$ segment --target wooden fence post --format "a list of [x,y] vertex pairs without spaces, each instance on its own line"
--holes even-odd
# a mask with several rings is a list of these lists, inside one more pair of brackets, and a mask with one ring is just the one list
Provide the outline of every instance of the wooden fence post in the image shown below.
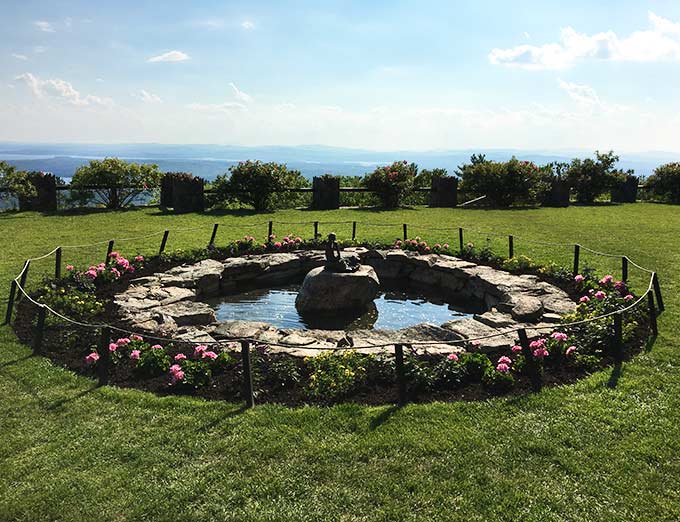
[[407,403],[406,391],[406,387],[404,365],[403,345],[399,344],[394,344],[395,352],[395,365],[397,386],[398,398],[398,404],[403,405]]
[[268,223],[268,227],[267,242],[271,242],[272,241],[273,229],[273,221],[269,221]]
[[97,372],[99,384],[101,386],[108,384],[109,380],[110,355],[109,346],[111,339],[111,333],[109,327],[106,326],[101,328],[99,343],[98,348],[99,358],[97,362]]
[[215,240],[217,232],[219,225],[218,223],[215,223],[213,227],[213,228],[210,240],[208,246],[210,247],[214,245]]
[[250,341],[245,340],[241,342],[242,363],[243,373],[243,395],[247,408],[251,408],[255,406],[252,374],[250,350]]
[[355,241],[356,239],[356,234],[357,222],[355,221],[353,221],[352,226],[352,240]]
[[314,221],[314,240],[315,240],[319,237],[318,228],[319,223],[318,221]]
[[574,246],[574,255],[573,270],[573,274],[576,275],[579,273],[580,249],[580,245],[576,244]]
[[55,279],[57,279],[61,278],[62,253],[62,248],[58,247],[55,252]]
[[159,255],[160,255],[164,252],[166,245],[169,233],[169,230],[165,230],[162,239],[161,244],[159,250]]
[[459,227],[459,250],[462,254],[464,247],[463,228],[461,227]]
[[[23,270],[20,279],[19,283],[19,287],[24,291],[26,291],[26,286],[27,276],[30,266],[30,259],[26,259]],[[19,299],[20,301],[23,294],[23,293],[19,295]]]
[[654,296],[653,292],[648,292],[648,303],[650,323],[653,335],[658,335],[658,330],[656,309],[654,301]]
[[33,340],[33,352],[36,354],[40,354],[42,350],[42,346],[44,337],[44,329],[47,309],[45,305],[40,305],[38,309],[38,314],[36,328],[35,332],[35,336]]
[[406,223],[404,223],[403,226],[403,241],[407,241],[408,237],[408,227]]
[[653,286],[657,304],[658,305],[658,309],[661,314],[665,309],[660,289],[659,279],[658,278],[658,274],[654,271],[652,278]]
[[512,259],[514,256],[514,237],[511,235],[508,236],[509,254],[509,259]]
[[4,324],[6,325],[10,324],[12,316],[17,287],[17,283],[15,279],[11,280],[10,292],[7,307],[6,315]]
[[525,366],[533,387],[535,391],[540,391],[542,387],[542,376],[539,367],[534,358],[525,329],[520,329],[518,332],[520,343],[525,360]]
[[110,262],[111,258],[111,254],[113,250],[114,246],[114,240],[110,240],[108,243],[106,256],[105,263],[107,266]]
[[622,276],[621,280],[626,283],[628,279],[628,259],[626,256],[622,256]]
[[622,314],[615,314],[614,317],[614,328],[613,351],[613,356],[616,362],[621,362],[623,359],[623,327]]

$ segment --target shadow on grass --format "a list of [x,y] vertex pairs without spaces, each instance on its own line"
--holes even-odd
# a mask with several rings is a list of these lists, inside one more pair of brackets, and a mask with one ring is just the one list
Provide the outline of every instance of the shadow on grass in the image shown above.
[[606,386],[610,388],[615,388],[618,384],[620,378],[623,372],[623,364],[620,360],[613,365],[611,373],[606,385]]
[[388,407],[371,419],[369,426],[369,430],[375,430],[384,424],[395,414],[404,406],[396,404]]
[[175,213],[170,210],[164,210],[158,207],[157,207],[155,211],[147,213],[148,216],[155,217],[179,216],[189,214],[205,216],[220,216],[243,217],[274,214],[276,210],[266,210],[244,209],[224,209],[216,208],[207,210],[203,212]]
[[644,346],[644,351],[647,353],[651,351],[656,341],[657,337],[657,335],[652,335],[646,339]]
[[200,427],[195,431],[198,433],[204,433],[209,431],[217,426],[224,421],[239,415],[250,409],[244,404],[237,408],[226,413],[207,423]]
[[135,206],[131,207],[125,207],[117,209],[111,209],[103,207],[78,207],[74,208],[60,209],[53,211],[45,211],[39,213],[43,216],[49,217],[72,216],[84,216],[111,213],[129,213],[140,212],[154,207],[151,206]]
[[30,354],[23,357],[16,359],[0,364],[0,368],[4,368],[27,360],[35,356],[32,354]]
[[58,409],[67,404],[85,396],[99,388],[98,383],[88,388],[71,396],[62,398],[46,404],[45,407],[46,410],[51,411]]

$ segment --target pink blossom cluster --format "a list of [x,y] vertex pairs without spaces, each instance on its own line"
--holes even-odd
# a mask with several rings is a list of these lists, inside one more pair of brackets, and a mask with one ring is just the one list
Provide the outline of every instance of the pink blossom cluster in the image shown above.
[[85,358],[85,363],[89,366],[94,364],[98,361],[100,357],[98,353],[94,352],[89,353]]
[[448,353],[447,359],[450,360],[454,361],[458,361],[459,359],[458,355],[454,353],[450,353],[449,355]]
[[546,339],[542,338],[541,339],[535,340],[530,343],[530,348],[533,352],[533,356],[536,358],[542,359],[550,355],[548,351],[545,346],[546,342]]
[[184,376],[184,372],[179,364],[175,364],[169,367],[169,371],[171,378],[171,384],[174,384],[183,380]]
[[290,234],[283,237],[281,241],[274,242],[274,247],[278,249],[292,249],[296,247],[303,242],[302,241],[301,237],[294,237]]
[[509,357],[505,356],[501,356],[497,361],[496,370],[497,371],[501,373],[509,373],[511,368],[512,362],[512,361]]

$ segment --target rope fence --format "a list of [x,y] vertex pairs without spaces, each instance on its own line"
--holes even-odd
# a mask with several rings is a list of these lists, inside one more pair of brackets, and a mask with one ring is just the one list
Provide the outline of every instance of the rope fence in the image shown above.
[[[504,234],[461,227],[438,227],[418,226],[418,230],[442,232],[452,232],[458,234],[459,252],[464,250],[466,233],[473,233],[507,240],[509,259],[515,256],[515,240],[532,244],[573,249],[573,275],[579,274],[582,251],[609,259],[619,259],[621,263],[621,281],[628,282],[630,268],[634,268],[649,276],[644,292],[631,303],[623,308],[588,319],[559,324],[559,329],[567,329],[613,318],[613,346],[623,346],[622,329],[622,319],[624,315],[646,304],[652,333],[658,335],[657,315],[665,311],[657,273],[634,262],[625,255],[602,252],[577,243],[543,242],[508,234]],[[107,246],[106,259],[107,263],[116,243],[162,236],[158,254],[163,254],[170,233],[191,232],[198,230],[207,230],[204,226],[159,231],[135,237],[105,240],[76,245],[60,245],[43,255],[26,259],[21,270],[10,282],[10,288],[5,319],[5,324],[11,324],[15,303],[25,299],[37,308],[37,319],[33,339],[33,348],[36,353],[41,353],[46,319],[49,313],[67,324],[95,331],[99,329],[101,346],[107,347],[113,332],[132,336],[140,333],[116,325],[101,323],[89,323],[76,320],[33,298],[27,289],[27,279],[32,263],[54,256],[55,262],[54,272],[55,278],[60,278],[63,250]],[[240,344],[244,375],[244,397],[248,406],[254,405],[251,370],[250,355],[251,346],[263,344],[272,347],[331,351],[383,349],[394,347],[400,402],[405,399],[403,389],[403,348],[436,345],[473,345],[496,338],[515,336],[524,352],[529,353],[529,338],[526,328],[516,327],[477,337],[448,340],[410,341],[406,343],[396,340],[388,342],[342,347],[324,347],[316,345],[316,340],[306,344],[295,344],[283,342],[262,342],[254,337],[238,337],[216,340],[196,340],[171,338],[145,334],[144,338],[163,343],[172,343],[214,345]],[[342,225],[352,225],[352,240],[356,239],[357,221],[327,221],[280,222],[264,221],[240,226],[244,228],[267,227],[268,239],[273,235],[275,225],[312,225],[315,239],[319,238],[319,226]],[[99,381],[103,384],[108,383],[109,350],[104,348],[101,359],[103,370],[98,367]],[[362,226],[389,227],[402,232],[404,240],[408,239],[408,224],[386,223],[362,223]],[[535,389],[540,389],[542,381],[539,374],[528,368]],[[220,224],[213,225],[207,247],[214,245]],[[531,326],[530,331],[554,330],[557,325]],[[615,358],[619,361],[623,357],[622,353],[615,352]]]

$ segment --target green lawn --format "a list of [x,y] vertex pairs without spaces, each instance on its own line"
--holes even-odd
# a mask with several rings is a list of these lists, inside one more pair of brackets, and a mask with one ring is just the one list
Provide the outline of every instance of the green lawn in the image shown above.
[[[24,258],[42,254],[58,244],[78,245],[118,237],[128,238],[171,229],[167,250],[206,245],[214,222],[221,223],[217,243],[249,234],[264,237],[266,222],[358,221],[358,239],[393,240],[401,235],[401,223],[408,222],[410,235],[433,241],[457,242],[457,233],[427,229],[464,226],[515,235],[515,253],[571,264],[571,249],[542,246],[524,241],[578,242],[602,251],[628,254],[632,259],[659,272],[667,310],[659,319],[660,335],[651,349],[625,364],[618,380],[607,370],[572,385],[549,389],[529,397],[469,403],[410,405],[402,409],[351,405],[291,409],[269,405],[244,412],[239,405],[178,397],[161,398],[138,391],[95,386],[94,382],[53,366],[17,342],[10,328],[0,327],[0,520],[399,520],[680,520],[680,322],[678,290],[680,279],[680,207],[639,203],[630,205],[499,211],[427,209],[392,211],[291,211],[237,216],[233,214],[166,216],[153,209],[79,215],[0,214],[0,296],[6,299],[10,279],[20,270]],[[91,248],[64,250],[64,263],[103,261],[106,244]],[[125,254],[156,252],[161,239],[157,236],[115,244]],[[582,253],[583,262],[617,274],[621,261]],[[313,234],[309,225],[275,225],[275,233]],[[350,236],[352,224],[320,225],[321,234],[335,230],[341,239]],[[28,282],[52,270],[52,259],[34,263]],[[466,241],[485,242],[486,235],[466,231]],[[506,239],[494,238],[493,246],[505,253]],[[640,290],[644,277],[632,270],[632,279]]]

